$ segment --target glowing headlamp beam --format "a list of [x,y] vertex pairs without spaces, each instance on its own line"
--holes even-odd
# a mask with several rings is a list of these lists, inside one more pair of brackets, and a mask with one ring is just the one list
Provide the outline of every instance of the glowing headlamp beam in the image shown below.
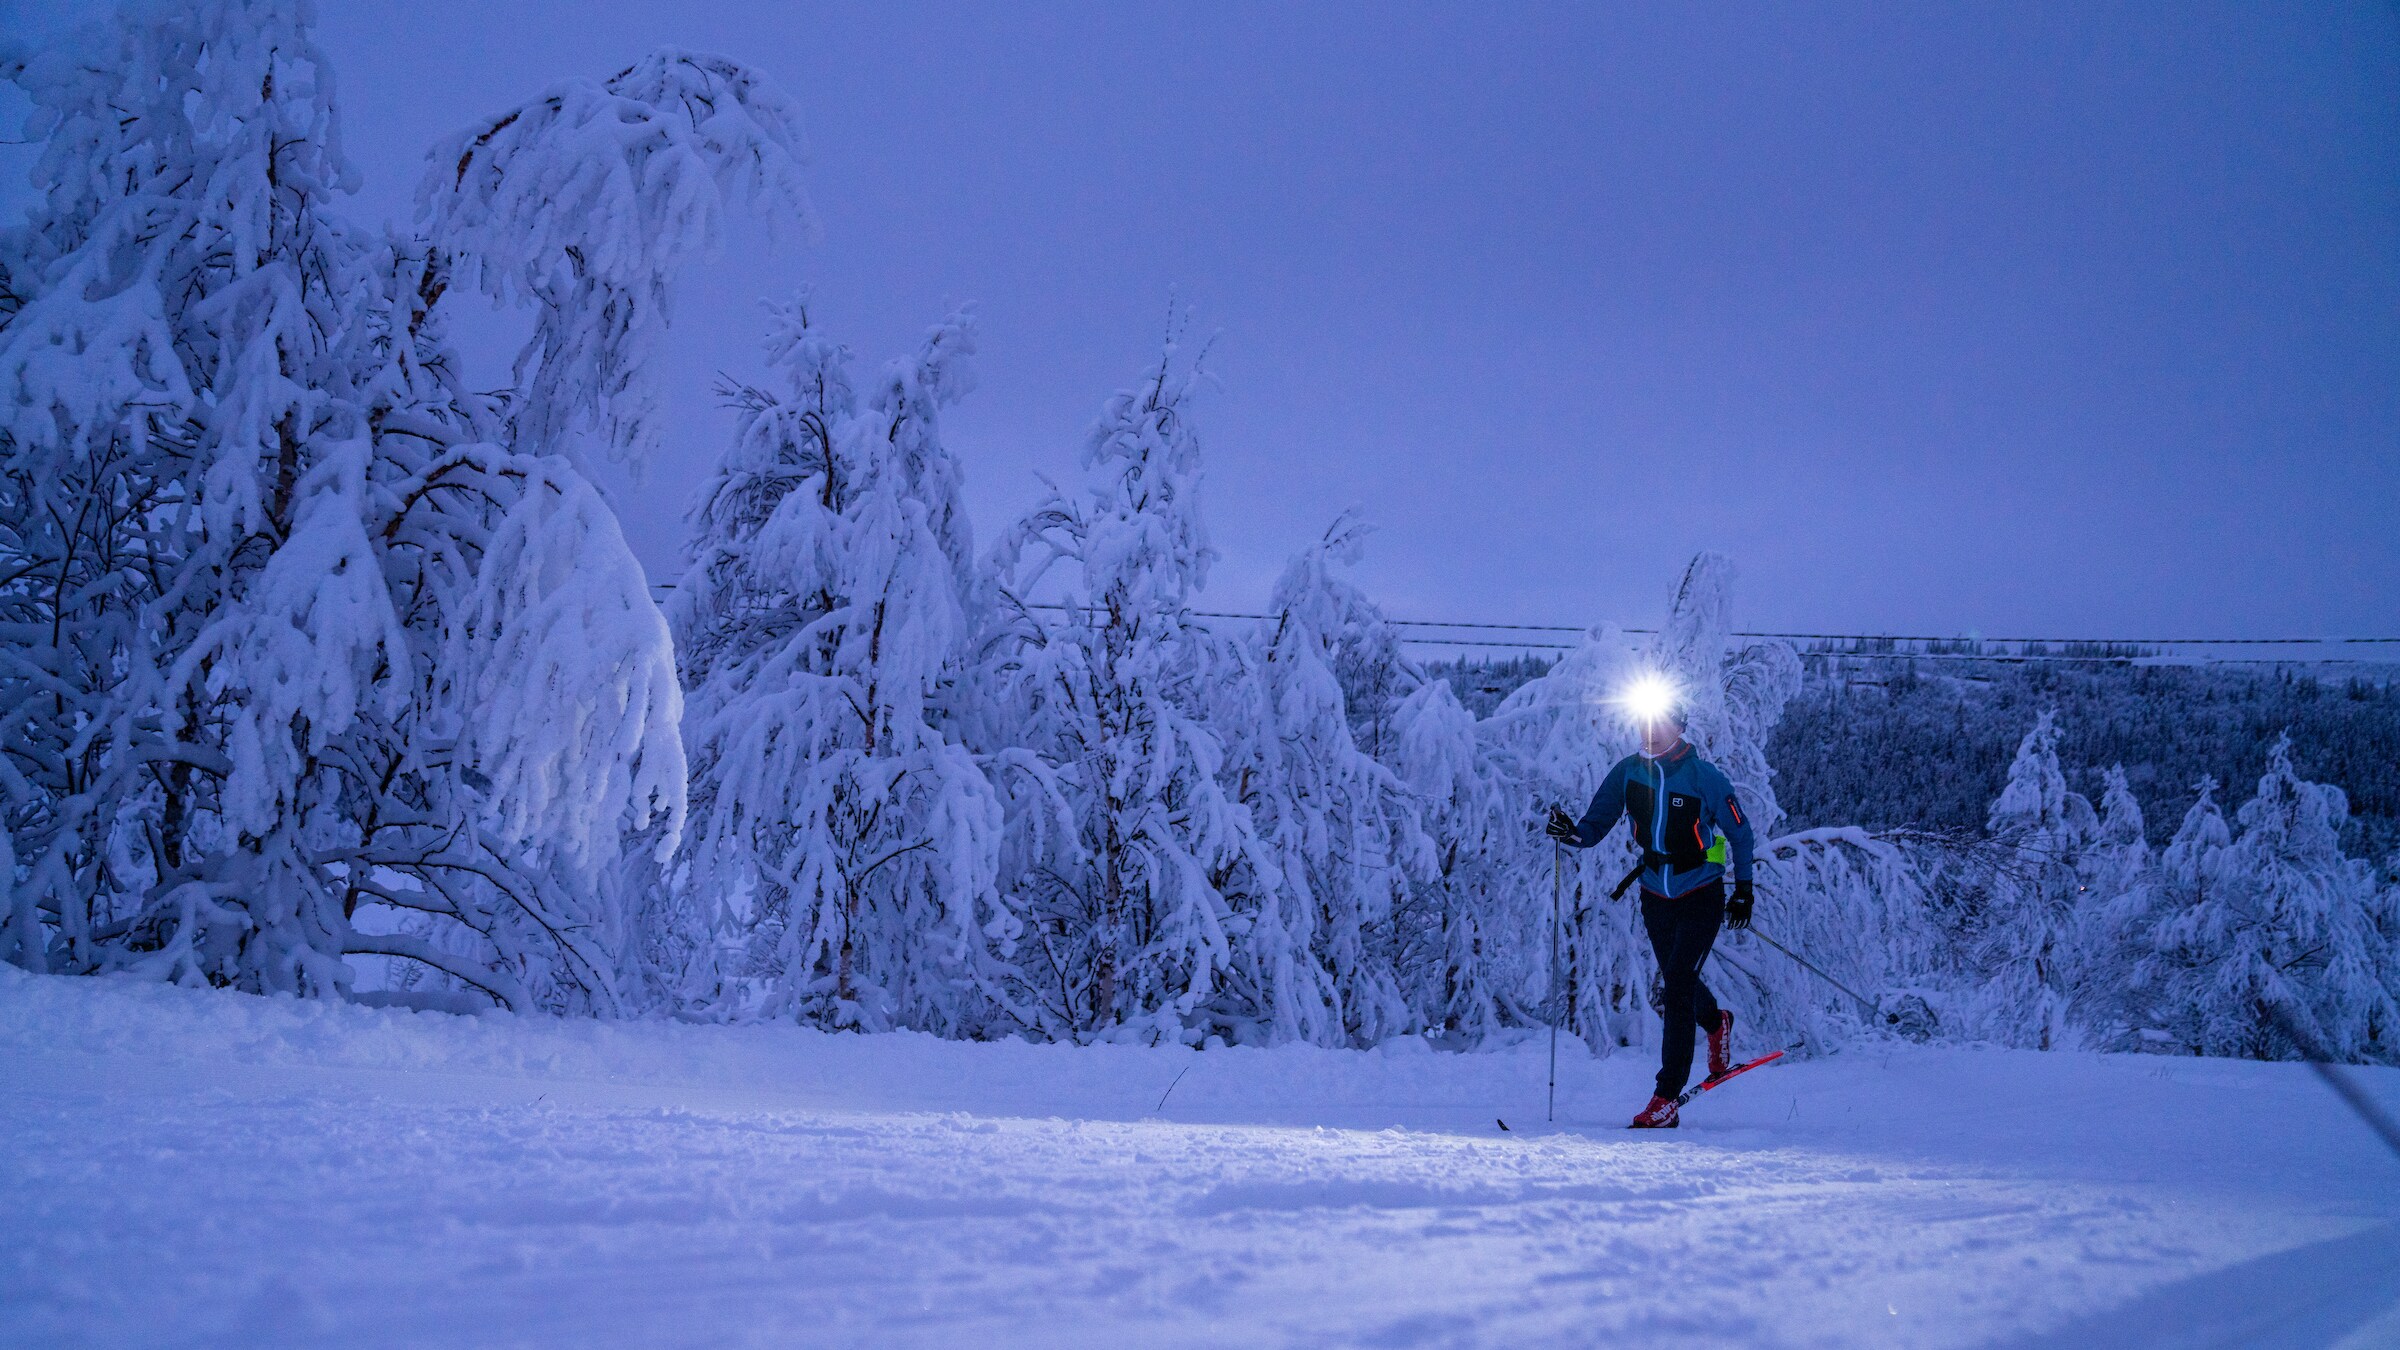
[[1621,692],[1617,701],[1632,719],[1643,725],[1651,725],[1669,717],[1677,707],[1677,690],[1673,683],[1663,676],[1653,674],[1638,677]]

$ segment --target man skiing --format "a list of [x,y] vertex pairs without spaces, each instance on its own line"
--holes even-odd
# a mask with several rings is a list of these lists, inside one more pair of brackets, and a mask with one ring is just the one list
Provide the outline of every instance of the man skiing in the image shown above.
[[[1679,701],[1668,695],[1642,718],[1642,752],[1619,761],[1605,778],[1580,821],[1552,806],[1546,829],[1552,839],[1581,849],[1598,845],[1624,814],[1642,855],[1639,867],[1642,915],[1664,983],[1662,1060],[1652,1100],[1632,1122],[1633,1128],[1675,1128],[1678,1124],[1677,1097],[1689,1082],[1697,1028],[1708,1031],[1710,1078],[1731,1070],[1730,1037],[1734,1015],[1719,1008],[1700,974],[1722,923],[1739,930],[1749,927],[1753,908],[1754,834],[1724,774],[1683,740],[1687,717]],[[1726,848],[1713,843],[1720,832],[1730,850],[1734,879],[1730,903],[1724,885]]]

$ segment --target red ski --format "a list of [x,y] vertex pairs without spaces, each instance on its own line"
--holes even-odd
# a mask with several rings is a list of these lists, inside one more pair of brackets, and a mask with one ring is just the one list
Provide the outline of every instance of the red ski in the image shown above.
[[1705,1092],[1749,1071],[1763,1066],[1783,1057],[1787,1052],[1783,1050],[1778,1050],[1754,1060],[1732,1067],[1723,1074],[1708,1078],[1686,1090],[1674,1100],[1678,1108]]

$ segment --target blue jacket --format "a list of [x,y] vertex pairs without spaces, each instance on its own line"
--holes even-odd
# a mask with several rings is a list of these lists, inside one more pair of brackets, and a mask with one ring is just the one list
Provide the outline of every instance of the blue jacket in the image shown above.
[[1736,881],[1752,879],[1755,837],[1724,773],[1697,755],[1687,741],[1661,758],[1630,755],[1612,768],[1576,827],[1576,847],[1592,847],[1606,837],[1621,815],[1629,817],[1634,842],[1644,850],[1646,863],[1640,878],[1643,889],[1659,896],[1678,897],[1718,879],[1726,869],[1709,856],[1714,833],[1722,832],[1729,846]]

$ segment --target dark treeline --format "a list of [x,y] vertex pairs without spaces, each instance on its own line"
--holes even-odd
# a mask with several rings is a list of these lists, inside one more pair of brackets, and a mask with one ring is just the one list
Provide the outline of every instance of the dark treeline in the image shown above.
[[[2277,735],[2289,731],[2295,765],[2308,777],[2343,788],[2352,811],[2342,842],[2353,855],[2382,859],[2400,850],[2400,691],[2388,666],[2337,677],[2313,667],[2141,666],[1810,657],[1807,680],[1767,742],[1776,791],[1793,830],[1836,824],[1979,831],[2025,731],[2045,709],[2057,712],[2061,757],[2071,788],[2097,799],[2106,769],[2120,763],[2145,809],[2146,832],[2155,847],[2170,838],[2204,775],[2232,785],[2256,781]],[[1437,663],[1428,672],[1449,677],[1467,706],[1485,712],[1548,665],[1539,657]]]

